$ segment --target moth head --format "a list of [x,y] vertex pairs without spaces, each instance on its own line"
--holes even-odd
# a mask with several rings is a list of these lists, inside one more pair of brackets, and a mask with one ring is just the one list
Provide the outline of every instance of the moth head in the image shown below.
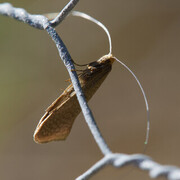
[[114,61],[115,60],[112,55],[106,55],[102,57],[98,60],[93,62],[92,62],[88,64],[87,69],[89,69],[91,72],[95,70],[96,69],[103,67],[101,66],[106,66],[106,64],[111,64],[111,66]]

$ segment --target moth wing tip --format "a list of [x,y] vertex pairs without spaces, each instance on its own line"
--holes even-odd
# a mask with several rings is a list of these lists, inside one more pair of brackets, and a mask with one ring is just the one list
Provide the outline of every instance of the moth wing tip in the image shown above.
[[48,136],[43,136],[39,133],[36,131],[35,131],[33,135],[33,141],[34,139],[35,143],[40,144],[42,144],[54,141],[62,141],[66,140],[67,136],[68,135],[60,136],[62,137],[58,136],[60,137]]

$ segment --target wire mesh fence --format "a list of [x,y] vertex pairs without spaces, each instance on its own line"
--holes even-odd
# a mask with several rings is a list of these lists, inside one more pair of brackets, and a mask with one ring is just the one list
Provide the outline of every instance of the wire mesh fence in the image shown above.
[[123,166],[130,165],[130,164],[135,166],[142,170],[149,172],[150,177],[155,178],[162,176],[170,180],[176,180],[180,179],[180,168],[173,166],[162,165],[154,161],[149,157],[142,154],[136,154],[130,155],[124,154],[112,153],[108,146],[102,137],[100,132],[96,124],[92,114],[87,104],[76,73],[74,70],[75,69],[70,55],[66,47],[61,39],[55,30],[54,27],[58,25],[68,14],[74,8],[78,1],[71,0],[67,6],[62,10],[58,16],[51,21],[48,20],[45,16],[41,15],[34,15],[30,14],[23,9],[14,7],[8,3],[0,3],[0,14],[11,17],[22,22],[26,23],[31,26],[42,30],[46,30],[52,39],[55,43],[58,50],[59,54],[65,65],[68,70],[70,76],[80,104],[85,117],[87,123],[91,130],[95,140],[100,148],[104,156],[101,160],[96,163],[88,170],[83,174],[77,178],[78,180],[87,179],[92,176],[97,172],[107,165],[111,165],[115,167],[119,168]]

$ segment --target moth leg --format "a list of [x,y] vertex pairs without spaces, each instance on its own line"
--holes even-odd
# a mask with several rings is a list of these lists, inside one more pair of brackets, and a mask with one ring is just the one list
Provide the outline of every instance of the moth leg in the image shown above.
[[73,69],[70,71],[74,72],[73,71],[79,72],[83,72],[84,70]]
[[81,64],[83,65],[76,63],[73,59],[72,62],[77,66],[81,66],[79,67],[83,66],[87,66],[89,64]]
[[96,67],[92,66],[88,66],[87,69],[91,71],[89,72],[93,72],[96,68],[97,69]]
[[76,74],[78,75],[78,76],[82,74],[84,71],[85,70],[80,70],[74,69],[70,71],[72,71],[81,72]]
[[70,78],[66,80],[64,81],[67,82],[71,83],[71,79]]

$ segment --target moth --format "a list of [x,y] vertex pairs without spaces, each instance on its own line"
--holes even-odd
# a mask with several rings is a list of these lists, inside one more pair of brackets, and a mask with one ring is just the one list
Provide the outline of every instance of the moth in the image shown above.
[[[33,136],[36,143],[46,143],[52,141],[61,140],[65,140],[69,134],[70,132],[75,119],[80,114],[81,110],[80,106],[78,101],[72,84],[70,84],[64,91],[47,109],[44,115],[40,120],[37,126]],[[112,68],[112,63],[114,62],[114,58],[110,55],[105,55],[98,60],[93,62],[89,63],[86,68],[78,77],[84,94],[87,101],[89,101],[106,78]]]

